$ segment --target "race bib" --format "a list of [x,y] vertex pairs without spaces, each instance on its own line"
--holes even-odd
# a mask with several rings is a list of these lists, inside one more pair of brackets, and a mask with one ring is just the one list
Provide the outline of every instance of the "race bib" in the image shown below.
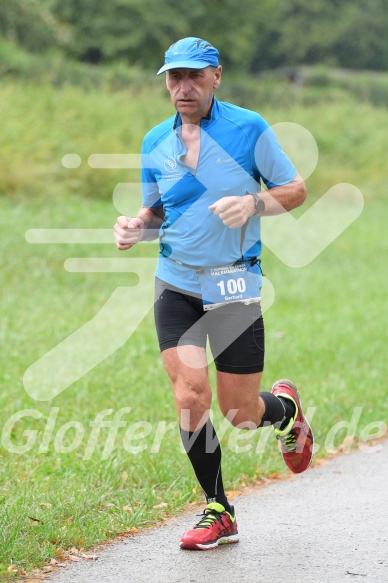
[[201,287],[203,303],[203,307],[205,311],[213,309],[232,302],[240,302],[247,304],[261,301],[261,274],[255,272],[248,262],[239,262],[235,264],[217,267],[208,267],[202,268],[198,275]]

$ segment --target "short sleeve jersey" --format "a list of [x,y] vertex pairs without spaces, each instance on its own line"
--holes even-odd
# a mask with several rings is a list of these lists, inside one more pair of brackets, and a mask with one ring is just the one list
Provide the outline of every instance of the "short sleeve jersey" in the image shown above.
[[163,205],[164,221],[160,230],[160,252],[156,275],[160,279],[183,290],[199,293],[200,287],[195,269],[190,267],[227,265],[241,259],[249,259],[260,256],[262,246],[260,235],[260,218],[256,216],[250,217],[243,228],[230,229],[209,209],[210,205],[225,196],[242,196],[260,191],[261,181],[269,188],[290,182],[296,176],[296,170],[281,148],[272,130],[266,121],[257,113],[215,99],[208,117],[201,120],[200,129],[200,148],[197,169],[190,168],[182,159],[187,151],[181,137],[181,119],[178,113],[154,128],[145,136],[142,147],[142,179],[143,205],[149,208]]

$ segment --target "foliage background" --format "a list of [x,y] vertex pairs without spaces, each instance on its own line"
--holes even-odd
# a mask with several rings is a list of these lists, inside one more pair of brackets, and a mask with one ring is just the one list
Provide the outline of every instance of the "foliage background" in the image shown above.
[[[0,3],[0,211],[2,267],[0,273],[2,300],[0,316],[0,430],[18,410],[31,409],[42,411],[41,419],[23,418],[12,425],[10,438],[14,444],[25,444],[29,431],[36,431],[36,447],[21,455],[10,452],[1,440],[0,451],[0,580],[18,576],[100,542],[160,521],[203,498],[186,457],[182,452],[169,383],[161,365],[151,312],[125,345],[50,402],[37,402],[24,391],[23,373],[35,361],[94,317],[117,287],[131,285],[129,273],[69,273],[63,268],[67,258],[122,258],[113,244],[31,245],[24,239],[27,229],[111,229],[118,213],[111,196],[118,182],[138,181],[137,171],[90,168],[86,160],[93,153],[138,153],[144,132],[173,112],[162,79],[155,76],[166,48],[177,38],[189,35],[204,37],[219,48],[225,69],[218,97],[258,111],[272,124],[287,121],[299,124],[311,131],[319,146],[319,164],[307,181],[309,197],[302,213],[337,182],[351,182],[363,192],[366,207],[360,217],[306,268],[296,270],[286,266],[266,248],[263,257],[266,274],[276,289],[276,302],[266,315],[268,355],[263,383],[267,388],[279,376],[290,375],[303,389],[303,405],[315,407],[314,429],[321,456],[326,455],[325,439],[336,424],[349,422],[356,406],[363,412],[346,449],[359,439],[366,426],[388,420],[386,341],[386,318],[388,297],[385,178],[388,116],[388,79],[387,0],[262,0],[186,1],[179,10],[173,0],[6,0]],[[157,455],[129,454],[123,447],[124,427],[108,460],[101,459],[108,431],[101,431],[95,453],[89,461],[82,458],[94,416],[108,408],[115,410],[131,405],[130,425],[139,420],[176,423]],[[285,471],[274,440],[269,440],[264,453],[236,453],[227,448],[230,431],[223,440],[225,482],[231,491]],[[74,420],[86,427],[85,441],[75,450],[63,454],[54,443],[61,427]],[[50,410],[59,407],[58,422],[46,452],[39,452]],[[127,257],[156,256],[157,245],[135,247]],[[76,152],[82,160],[79,168],[63,168],[62,155]],[[136,194],[128,199],[128,214],[136,212],[140,199]],[[335,437],[339,448],[346,434],[346,426]],[[223,421],[215,406],[216,427]],[[70,430],[63,440],[71,444],[73,436]],[[250,440],[259,440],[260,432],[252,433]]]
[[223,64],[243,72],[256,73],[276,67],[291,67],[302,64],[326,64],[331,66],[354,69],[386,70],[388,61],[388,47],[386,36],[388,25],[388,0],[259,0],[187,0],[180,6],[173,0],[86,0],[14,0],[0,3],[0,35],[8,42],[34,53],[46,52],[60,54],[78,61],[103,64],[120,62],[129,65],[156,69],[160,64],[163,53],[172,42],[185,36],[197,36],[209,40],[220,50]]

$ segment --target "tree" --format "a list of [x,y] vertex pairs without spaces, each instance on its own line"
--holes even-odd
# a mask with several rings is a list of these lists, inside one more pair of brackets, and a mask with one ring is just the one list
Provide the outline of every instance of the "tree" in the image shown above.
[[356,69],[388,70],[388,39],[387,35],[388,25],[388,0],[374,0],[368,4],[363,0],[356,0],[346,4],[343,9],[343,23],[341,33],[336,39],[333,45],[333,50],[341,66]]
[[386,31],[388,27],[388,0],[272,0],[186,0],[183,6],[177,5],[176,0],[35,0],[9,0],[0,3],[0,35],[33,52],[44,52],[53,48],[76,60],[107,64],[118,61],[155,70],[162,64],[164,52],[172,42],[186,36],[196,36],[210,41],[220,50],[222,63],[229,70],[256,72],[281,67],[321,63],[342,67],[386,70],[388,61],[388,45]]
[[[111,62],[119,59],[129,63],[155,68],[159,67],[163,61],[164,52],[174,41],[186,36],[196,36],[210,41],[220,50],[223,63],[246,70],[249,68],[249,61],[255,45],[255,23],[258,19],[256,4],[251,0],[240,0],[239,5],[233,0],[185,0],[184,10],[178,8],[175,0],[165,0],[162,4],[155,0],[112,0],[108,3],[104,0],[69,0],[65,3],[58,1],[55,13],[73,29],[73,44],[68,50],[73,57],[92,62]],[[245,14],[251,14],[250,19]]]
[[53,10],[54,6],[54,0],[14,0],[11,2],[0,2],[0,34],[5,38],[32,52],[42,52],[54,46],[59,47],[64,46],[69,40],[69,36],[65,25],[63,27],[54,14]]
[[388,27],[388,0],[374,0],[368,4],[365,0],[280,0],[276,2],[271,0],[264,0],[267,18],[263,27],[256,35],[259,39],[250,69],[255,72],[273,67],[323,63],[335,66],[354,68],[387,69],[388,61],[388,45],[386,31]]

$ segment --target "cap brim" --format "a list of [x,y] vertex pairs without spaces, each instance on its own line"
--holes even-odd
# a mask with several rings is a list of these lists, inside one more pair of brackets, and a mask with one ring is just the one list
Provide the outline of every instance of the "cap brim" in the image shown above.
[[187,60],[185,61],[181,61],[171,62],[167,64],[160,68],[156,75],[158,75],[168,70],[181,68],[196,69],[202,69],[207,67],[211,65],[210,63],[206,63],[202,61],[193,61]]

